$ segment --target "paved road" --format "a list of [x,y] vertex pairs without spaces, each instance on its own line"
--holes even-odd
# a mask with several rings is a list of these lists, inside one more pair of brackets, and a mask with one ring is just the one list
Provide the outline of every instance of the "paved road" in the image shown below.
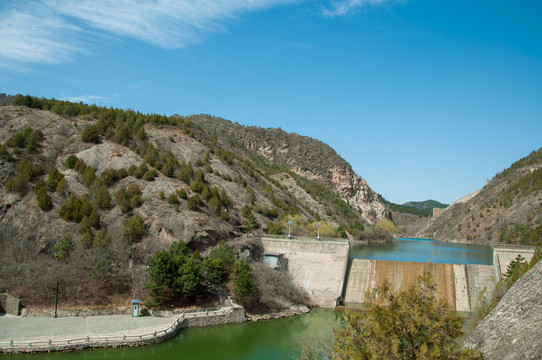
[[163,317],[132,317],[129,315],[107,315],[105,316],[75,317],[62,317],[58,318],[46,317],[22,317],[4,316],[0,317],[0,341],[19,340],[67,339],[87,336],[124,335],[133,335],[146,334],[165,329],[172,324],[175,318]]

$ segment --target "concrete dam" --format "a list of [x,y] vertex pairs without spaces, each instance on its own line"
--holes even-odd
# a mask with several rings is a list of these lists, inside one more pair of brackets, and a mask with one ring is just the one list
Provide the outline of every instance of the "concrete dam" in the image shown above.
[[535,251],[531,248],[507,246],[498,246],[493,249],[493,265],[448,264],[360,259],[349,259],[349,242],[342,239],[329,239],[269,237],[263,237],[261,241],[264,249],[264,256],[280,257],[283,261],[283,270],[288,272],[296,286],[306,289],[312,304],[324,307],[333,308],[342,302],[346,307],[364,307],[366,295],[388,280],[393,291],[405,290],[416,281],[417,277],[429,270],[438,286],[438,295],[460,312],[470,313],[476,306],[479,293],[485,288],[491,289],[512,260],[520,253],[528,262]]

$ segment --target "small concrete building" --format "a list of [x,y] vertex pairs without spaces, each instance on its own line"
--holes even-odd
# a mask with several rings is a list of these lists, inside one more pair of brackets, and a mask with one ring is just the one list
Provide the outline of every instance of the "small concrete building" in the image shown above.
[[283,270],[285,264],[283,254],[269,253],[264,253],[263,256],[263,262],[267,265],[276,269]]

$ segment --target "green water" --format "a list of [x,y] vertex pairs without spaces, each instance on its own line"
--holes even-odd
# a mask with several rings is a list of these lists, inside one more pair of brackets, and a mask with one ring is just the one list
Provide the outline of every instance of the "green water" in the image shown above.
[[158,359],[209,360],[215,359],[228,360],[274,360],[295,358],[299,353],[299,340],[312,335],[317,335],[324,331],[329,332],[335,327],[339,326],[343,314],[331,310],[315,309],[310,313],[302,316],[257,322],[202,328],[182,329],[174,338],[159,344],[134,348],[106,349],[92,349],[67,353],[60,353],[8,356],[4,358],[23,359],[30,358],[40,360],[66,360],[85,359],[89,360],[106,359]]

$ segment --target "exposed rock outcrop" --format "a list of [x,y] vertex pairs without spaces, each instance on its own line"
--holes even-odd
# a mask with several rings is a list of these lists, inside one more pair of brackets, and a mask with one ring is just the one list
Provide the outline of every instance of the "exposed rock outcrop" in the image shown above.
[[540,261],[511,287],[496,307],[476,328],[466,341],[464,346],[482,351],[485,359],[508,360],[540,359],[542,355],[542,301],[542,261]]
[[368,185],[366,181],[356,174],[349,163],[336,153],[332,148],[318,140],[308,137],[286,132],[280,129],[265,129],[258,127],[244,127],[238,124],[231,123],[225,120],[202,115],[189,117],[191,120],[205,128],[227,136],[241,143],[247,148],[256,152],[274,164],[286,166],[297,174],[324,184],[330,184],[338,191],[342,198],[360,213],[367,221],[374,223],[381,219],[391,219],[391,212],[379,201],[378,196]]

